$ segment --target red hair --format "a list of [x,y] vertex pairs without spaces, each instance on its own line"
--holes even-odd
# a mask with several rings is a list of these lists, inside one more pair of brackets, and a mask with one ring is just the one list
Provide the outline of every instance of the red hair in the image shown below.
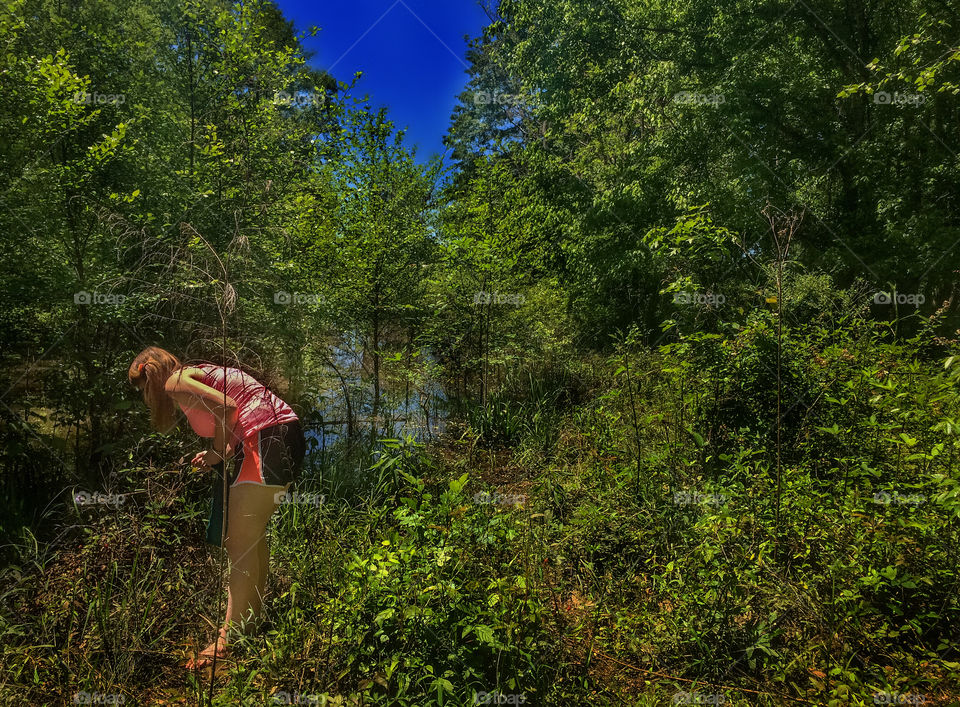
[[172,373],[183,366],[176,356],[161,348],[152,346],[145,349],[133,360],[128,371],[129,382],[142,391],[144,400],[151,412],[151,422],[154,429],[163,433],[171,431],[176,423],[176,412],[173,399],[165,392],[165,383]]

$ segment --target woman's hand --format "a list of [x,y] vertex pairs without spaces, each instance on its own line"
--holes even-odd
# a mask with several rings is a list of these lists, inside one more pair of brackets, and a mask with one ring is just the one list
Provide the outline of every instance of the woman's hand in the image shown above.
[[207,451],[201,451],[194,456],[192,460],[192,466],[208,468],[217,462],[213,460],[220,455]]
[[[207,450],[197,453],[192,460],[192,466],[208,468],[226,459],[217,452],[212,450]],[[232,446],[228,444],[225,453],[227,459],[233,456]]]

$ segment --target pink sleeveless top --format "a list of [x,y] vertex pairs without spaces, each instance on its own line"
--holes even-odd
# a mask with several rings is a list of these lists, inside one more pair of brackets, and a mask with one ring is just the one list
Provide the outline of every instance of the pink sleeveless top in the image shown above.
[[[234,444],[267,427],[281,423],[297,421],[298,417],[289,405],[275,395],[257,380],[239,369],[208,364],[198,364],[190,367],[202,370],[205,374],[199,379],[202,383],[219,391],[224,391],[224,369],[226,373],[226,394],[236,402],[238,407],[238,419],[233,431]],[[181,406],[194,432],[202,437],[214,437],[215,422],[213,414],[202,408],[185,408]]]

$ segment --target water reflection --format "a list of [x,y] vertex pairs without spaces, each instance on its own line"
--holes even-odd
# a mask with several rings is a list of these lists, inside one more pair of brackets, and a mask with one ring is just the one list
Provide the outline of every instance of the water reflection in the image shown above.
[[374,452],[378,450],[381,439],[410,437],[425,444],[445,432],[451,403],[439,378],[439,368],[432,354],[426,348],[399,355],[381,356],[381,381],[380,400],[374,417],[373,361],[359,338],[345,338],[329,346],[326,363],[316,394],[316,408],[302,418],[309,452],[304,474],[304,481],[331,482],[353,486],[363,482]]

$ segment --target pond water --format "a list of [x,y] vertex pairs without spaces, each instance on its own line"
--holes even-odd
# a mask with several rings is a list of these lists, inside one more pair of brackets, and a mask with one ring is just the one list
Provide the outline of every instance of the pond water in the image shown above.
[[400,438],[408,436],[424,443],[444,432],[449,412],[450,401],[435,373],[437,368],[435,359],[428,350],[416,351],[409,361],[384,356],[381,360],[381,381],[380,402],[375,419],[373,407],[374,387],[371,356],[364,356],[363,344],[357,339],[346,338],[330,346],[328,361],[313,414],[304,422],[308,446],[324,452],[348,440],[348,419],[352,413],[354,435],[369,438]]

